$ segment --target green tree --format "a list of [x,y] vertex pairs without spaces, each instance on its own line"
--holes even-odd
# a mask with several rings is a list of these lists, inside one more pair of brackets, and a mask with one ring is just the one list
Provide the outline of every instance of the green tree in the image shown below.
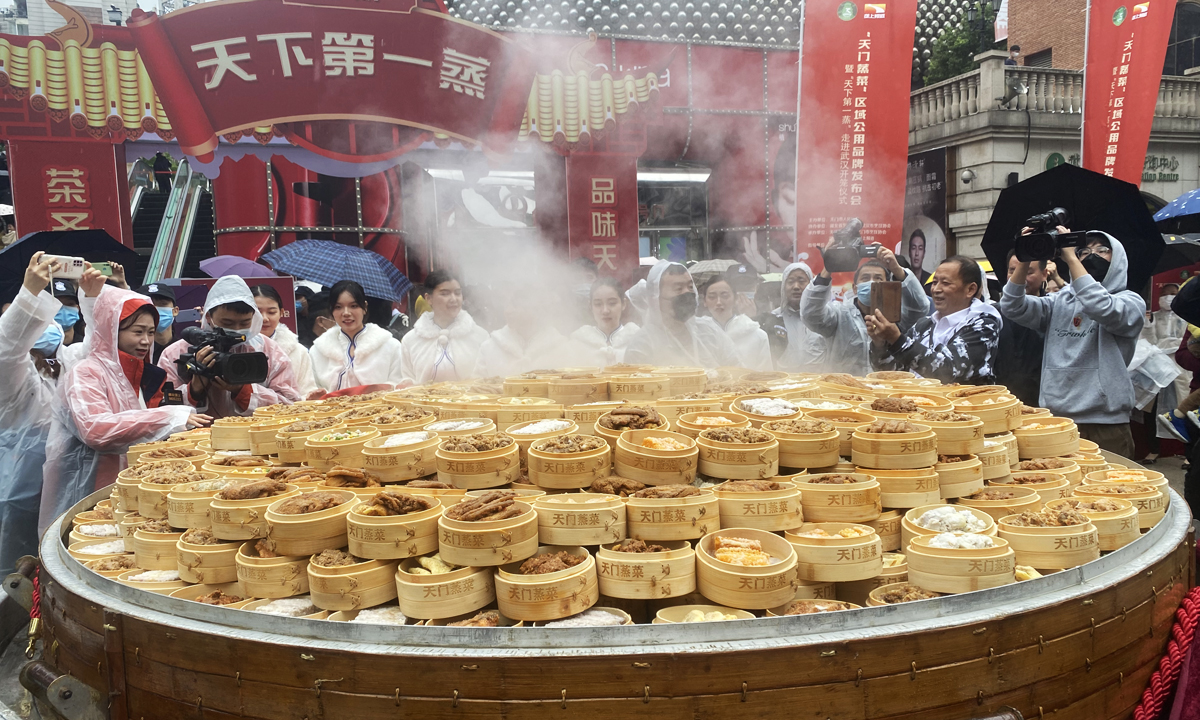
[[955,25],[946,29],[944,33],[934,41],[927,71],[923,79],[926,86],[972,71],[979,66],[973,59],[980,51],[981,45],[990,49],[1005,46],[1004,42],[997,43],[992,40],[994,15],[989,3],[983,3],[985,20],[981,32],[971,27],[964,15],[959,17]]

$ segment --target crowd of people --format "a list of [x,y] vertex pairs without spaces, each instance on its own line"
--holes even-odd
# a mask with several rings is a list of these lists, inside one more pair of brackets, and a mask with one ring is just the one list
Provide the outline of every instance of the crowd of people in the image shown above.
[[[836,297],[833,275],[798,261],[783,269],[778,295],[756,290],[758,275],[742,265],[706,277],[700,288],[685,265],[661,260],[632,287],[597,275],[585,260],[569,269],[580,282],[564,295],[536,278],[508,288],[499,310],[471,305],[494,322],[489,327],[471,314],[463,282],[453,272],[431,272],[411,307],[418,317],[411,323],[387,302],[367,297],[359,283],[344,280],[327,289],[296,288],[297,333],[282,322],[284,301],[277,290],[229,275],[214,282],[201,311],[201,330],[222,328],[245,336],[233,352],[263,352],[268,363],[265,381],[238,385],[187,368],[213,365],[217,354],[209,345],[198,349],[172,334],[180,311],[172,286],[160,282],[131,291],[121,275],[108,278],[89,268],[77,283],[54,278],[58,266],[39,252],[31,259],[18,294],[0,317],[0,359],[11,380],[0,387],[0,574],[33,547],[39,529],[88,493],[114,482],[127,447],[230,416],[250,416],[258,407],[310,398],[363,385],[402,385],[511,376],[543,367],[601,367],[620,363],[864,374],[877,370],[906,370],[947,383],[1006,384],[1025,402],[1077,420],[1082,435],[1126,457],[1133,453],[1128,421],[1135,399],[1127,367],[1145,319],[1145,302],[1126,288],[1127,257],[1117,239],[1093,232],[1086,247],[1064,252],[1060,260],[1070,274],[1064,283],[1046,263],[1024,263],[1011,256],[1002,296],[992,302],[980,264],[959,255],[941,261],[925,286],[905,259],[881,246],[853,272],[845,298]],[[897,282],[900,308],[892,319],[873,303],[873,284]],[[1182,414],[1200,407],[1199,393],[1180,404]],[[1200,330],[1183,347],[1200,346]],[[86,327],[85,341],[72,336]]]

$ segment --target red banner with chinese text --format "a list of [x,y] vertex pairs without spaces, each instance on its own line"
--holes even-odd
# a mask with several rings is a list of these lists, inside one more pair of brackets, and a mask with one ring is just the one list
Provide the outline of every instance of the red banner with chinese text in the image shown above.
[[1154,0],[1138,3],[1128,3],[1123,0],[1091,0],[1088,24],[1088,47],[1085,71],[1085,100],[1083,124],[1083,167],[1140,185],[1175,7],[1177,0]]
[[805,10],[799,94],[797,181],[796,258],[806,260],[816,271],[822,267],[820,250],[831,234],[855,216],[863,221],[863,240],[895,247],[902,231],[908,146],[908,128],[912,49],[918,0],[866,3],[837,0],[809,0]]
[[595,262],[600,275],[626,279],[632,275],[639,262],[638,236],[637,156],[630,154],[571,154],[566,161],[568,234],[570,239],[570,255],[572,259],[584,257]]

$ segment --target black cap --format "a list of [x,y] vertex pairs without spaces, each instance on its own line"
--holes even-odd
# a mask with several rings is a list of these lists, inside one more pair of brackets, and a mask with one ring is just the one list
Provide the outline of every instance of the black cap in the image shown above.
[[51,286],[51,292],[54,297],[71,297],[73,298],[77,296],[77,285],[74,281],[67,279],[53,279]]
[[173,304],[176,303],[176,297],[172,286],[162,283],[151,283],[141,286],[137,291],[138,293],[153,298],[160,298],[169,299]]

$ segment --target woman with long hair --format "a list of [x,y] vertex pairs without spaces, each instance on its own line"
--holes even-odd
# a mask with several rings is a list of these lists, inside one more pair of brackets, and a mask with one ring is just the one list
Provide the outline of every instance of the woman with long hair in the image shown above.
[[604,367],[624,362],[625,348],[640,329],[635,323],[623,321],[629,307],[629,302],[619,281],[609,276],[595,281],[590,288],[589,302],[594,324],[584,325],[571,334],[571,338],[578,344],[582,365]]
[[[391,333],[375,324],[366,322],[369,305],[362,286],[353,281],[339,281],[330,289],[330,303],[335,326],[317,338],[310,351],[314,378],[319,387],[330,392],[357,386],[383,383],[394,384],[403,382],[404,376],[401,366],[401,344]],[[309,395],[320,394],[319,389]]]
[[467,379],[474,377],[480,348],[488,337],[487,331],[480,327],[463,307],[463,289],[458,279],[446,271],[435,271],[426,276],[424,298],[431,308],[422,314],[402,341],[402,371],[404,376],[418,384]]
[[282,320],[283,301],[276,289],[269,285],[258,285],[250,288],[262,318],[261,336],[272,339],[286,354],[291,364],[295,385],[301,396],[305,396],[317,388],[312,371],[311,362],[307,348],[301,345],[298,337]]

